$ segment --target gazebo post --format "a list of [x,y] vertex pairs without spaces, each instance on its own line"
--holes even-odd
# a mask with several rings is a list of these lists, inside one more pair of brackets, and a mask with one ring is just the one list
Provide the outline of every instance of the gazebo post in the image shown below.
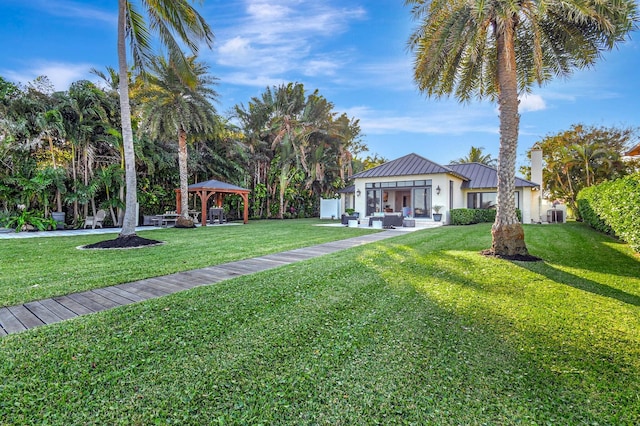
[[248,193],[242,193],[241,195],[243,200],[244,208],[243,217],[244,221],[244,225],[248,223]]
[[198,191],[198,194],[200,198],[201,202],[201,224],[202,226],[206,226],[207,219],[206,210],[207,202],[207,198],[203,189],[202,191]]

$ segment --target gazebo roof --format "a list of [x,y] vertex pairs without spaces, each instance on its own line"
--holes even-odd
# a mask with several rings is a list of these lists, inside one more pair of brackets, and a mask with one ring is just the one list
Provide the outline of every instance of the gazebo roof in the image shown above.
[[224,182],[216,180],[210,180],[203,182],[195,183],[188,186],[188,191],[205,190],[217,190],[221,192],[251,192],[247,189]]

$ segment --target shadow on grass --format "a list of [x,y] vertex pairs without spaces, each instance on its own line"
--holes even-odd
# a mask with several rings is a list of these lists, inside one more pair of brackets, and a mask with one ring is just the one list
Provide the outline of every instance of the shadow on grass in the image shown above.
[[575,222],[557,225],[528,225],[525,229],[527,245],[532,253],[547,262],[569,267],[582,269],[616,276],[636,278],[640,276],[640,256],[633,253],[626,243],[608,235],[596,231],[584,224]]
[[[465,377],[464,386],[473,390],[468,399],[482,401],[487,408],[492,406],[497,395],[509,394],[509,400],[527,407],[537,406],[543,409],[532,417],[537,420],[573,424],[613,418],[612,412],[605,413],[602,404],[589,400],[589,388],[595,383],[607,383],[590,395],[596,399],[622,401],[628,396],[615,393],[628,378],[620,372],[633,367],[617,358],[614,367],[610,366],[613,349],[605,340],[602,345],[596,344],[607,336],[594,337],[579,327],[572,326],[579,315],[574,315],[572,309],[553,311],[557,293],[550,282],[547,288],[536,287],[535,283],[520,281],[515,263],[483,258],[475,252],[458,252],[438,251],[430,253],[405,245],[386,248],[373,255],[374,269],[394,288],[411,287],[424,298],[424,304],[415,311],[432,311],[431,322],[416,333],[433,337],[433,346],[440,348],[423,368],[453,371]],[[551,281],[561,283],[582,280],[580,285],[635,305],[640,301],[638,297],[568,274],[553,276],[557,271],[541,263]],[[537,269],[534,273],[521,272],[526,280],[547,281]],[[441,376],[423,378],[426,383],[435,383],[436,388],[448,384]],[[482,386],[488,393],[475,393]],[[439,396],[455,400],[449,394]],[[514,407],[505,402],[508,411]]]
[[528,262],[512,262],[515,264],[534,273],[540,274],[555,282],[569,286],[579,290],[585,291],[594,294],[610,298],[615,299],[621,302],[637,306],[640,306],[640,296],[603,284],[563,271],[545,262],[541,265],[533,265]]

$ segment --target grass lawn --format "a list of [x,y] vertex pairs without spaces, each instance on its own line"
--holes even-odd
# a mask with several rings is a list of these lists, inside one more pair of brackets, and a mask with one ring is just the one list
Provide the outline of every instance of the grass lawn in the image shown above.
[[363,229],[340,227],[319,227],[310,225],[330,222],[314,219],[279,221],[272,220],[252,221],[246,225],[230,226],[211,226],[188,229],[170,228],[139,232],[139,236],[166,242],[161,246],[141,248],[133,250],[78,250],[77,247],[114,238],[118,235],[88,235],[80,237],[52,237],[2,240],[0,244],[0,307],[76,292],[134,281],[228,262],[352,237],[373,231]]
[[[0,424],[317,424],[552,425],[640,425],[640,258],[618,242],[576,223],[549,226],[526,225],[525,232],[530,252],[546,261],[535,263],[511,262],[482,257],[477,253],[490,245],[490,225],[439,228],[417,232],[276,269],[0,338]],[[256,233],[252,246],[258,255],[261,246],[274,243]],[[290,220],[269,225],[287,230]]]

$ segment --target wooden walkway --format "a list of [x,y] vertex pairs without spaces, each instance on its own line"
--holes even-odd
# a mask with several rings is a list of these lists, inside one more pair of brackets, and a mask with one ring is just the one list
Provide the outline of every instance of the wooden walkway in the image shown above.
[[399,235],[396,231],[391,230],[308,247],[242,260],[200,269],[182,272],[128,283],[30,302],[24,304],[0,308],[0,337],[44,325],[55,323],[72,318],[167,295],[200,286],[213,284],[228,279],[250,274],[309,259],[364,244],[381,240]]

